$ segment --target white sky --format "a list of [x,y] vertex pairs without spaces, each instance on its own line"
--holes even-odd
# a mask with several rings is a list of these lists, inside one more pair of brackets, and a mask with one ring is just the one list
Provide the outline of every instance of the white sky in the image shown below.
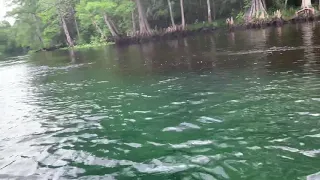
[[14,23],[14,19],[12,18],[7,18],[3,17],[7,14],[5,13],[10,10],[10,7],[6,7],[5,2],[7,0],[0,0],[0,21],[5,20],[9,21],[12,25]]
[[6,0],[0,0],[0,18],[2,21],[4,17],[7,10],[5,6],[5,2],[4,1]]

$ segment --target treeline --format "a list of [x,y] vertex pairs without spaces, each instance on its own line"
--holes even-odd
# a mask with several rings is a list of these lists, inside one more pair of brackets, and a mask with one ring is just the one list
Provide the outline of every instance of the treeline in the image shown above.
[[0,22],[0,53],[14,53],[19,51],[32,49],[34,50],[62,45],[71,46],[82,44],[106,42],[116,38],[120,38],[125,36],[148,35],[160,29],[164,29],[170,31],[178,29],[184,29],[193,24],[200,23],[215,23],[223,20],[227,17],[233,17],[237,20],[249,21],[258,18],[266,17],[268,10],[287,9],[290,7],[311,6],[311,3],[318,3],[318,1],[304,0],[7,0],[7,5],[14,7],[12,11],[7,13],[7,16],[14,17],[15,22],[12,26],[7,22]]

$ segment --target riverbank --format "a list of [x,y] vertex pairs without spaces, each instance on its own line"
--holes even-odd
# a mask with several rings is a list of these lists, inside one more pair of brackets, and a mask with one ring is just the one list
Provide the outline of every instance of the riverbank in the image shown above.
[[[106,42],[98,43],[94,42],[96,43],[82,44],[76,45],[71,48],[76,49],[86,49],[93,48],[97,47],[111,45],[116,43],[114,42]],[[47,48],[43,48],[35,51],[31,51],[29,52],[34,53],[46,51],[53,51],[61,49],[62,50],[70,49],[71,47],[66,46],[68,45],[63,44],[61,45],[59,45]]]
[[[104,42],[102,43],[98,43],[82,44],[76,45],[72,48],[77,49],[88,49],[98,47],[110,45],[116,44],[113,42]],[[63,47],[65,48],[60,48],[63,49],[70,49],[70,47]]]
[[[80,44],[73,47],[75,49],[81,49],[92,48],[114,44],[122,46],[123,45],[139,44],[156,41],[164,41],[176,39],[203,33],[212,33],[217,30],[224,30],[230,32],[240,30],[255,29],[271,27],[279,27],[288,24],[292,24],[309,22],[316,21],[320,20],[320,14],[310,16],[297,16],[290,19],[288,15],[286,16],[279,15],[272,18],[256,20],[252,22],[248,23],[241,22],[237,22],[229,24],[222,20],[218,20],[212,23],[199,23],[187,25],[185,29],[177,28],[171,32],[172,27],[165,29],[152,31],[152,33],[148,34],[136,34],[133,36],[109,37],[107,42],[96,42],[88,44]],[[71,49],[65,45],[59,45],[54,47],[44,48],[34,52],[47,51],[52,51],[60,49]]]
[[210,24],[205,23],[202,26],[198,24],[194,25],[187,26],[185,30],[183,30],[167,33],[155,33],[151,35],[145,36],[123,37],[115,40],[115,44],[120,45],[140,44],[152,41],[163,41],[175,39],[194,35],[204,33],[211,33],[217,30],[224,30],[230,32],[240,30],[255,29],[271,27],[280,27],[286,24],[292,24],[309,22],[316,21],[320,20],[320,15],[316,16],[304,17],[297,17],[290,19],[278,18],[274,18],[270,20],[260,20],[248,23],[236,24],[228,25],[226,24],[217,26]]

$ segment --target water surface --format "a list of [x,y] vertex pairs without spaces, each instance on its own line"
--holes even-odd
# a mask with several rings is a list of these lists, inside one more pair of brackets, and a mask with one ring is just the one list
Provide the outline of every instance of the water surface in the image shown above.
[[285,180],[306,179],[306,176],[320,172],[320,26],[316,24],[304,24],[272,29],[241,31],[233,33],[219,32],[212,34],[195,36],[184,39],[121,47],[110,46],[73,52],[60,51],[10,58],[0,62],[0,179],[182,179],[186,180],[197,179],[215,180],[234,179]]

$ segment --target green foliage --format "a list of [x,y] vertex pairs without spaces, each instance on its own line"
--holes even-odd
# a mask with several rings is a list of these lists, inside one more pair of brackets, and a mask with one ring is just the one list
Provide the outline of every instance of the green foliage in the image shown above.
[[204,28],[212,28],[225,27],[226,25],[225,20],[221,19],[217,20],[216,20],[211,23],[205,22],[201,23],[197,23],[191,24],[186,27],[188,31],[189,30],[198,30]]
[[240,24],[244,23],[245,15],[246,14],[242,11],[241,11],[236,15],[235,19],[235,23]]
[[24,50],[16,43],[15,38],[16,38],[14,33],[13,30],[15,30],[7,21],[4,21],[0,22],[0,53],[1,55],[8,54],[15,54],[20,52]]
[[[98,47],[110,45],[115,44],[111,42],[100,42],[102,43],[96,42],[91,42],[93,43],[78,45],[74,46],[74,49],[89,49]],[[68,48],[61,48],[64,49],[71,49],[67,47]]]
[[284,19],[289,19],[295,16],[296,11],[297,13],[298,8],[294,8],[290,7],[291,8],[281,10],[281,13]]
[[189,25],[185,28],[187,28],[187,30],[191,30],[191,31],[203,28],[214,27],[213,23],[196,23]]

